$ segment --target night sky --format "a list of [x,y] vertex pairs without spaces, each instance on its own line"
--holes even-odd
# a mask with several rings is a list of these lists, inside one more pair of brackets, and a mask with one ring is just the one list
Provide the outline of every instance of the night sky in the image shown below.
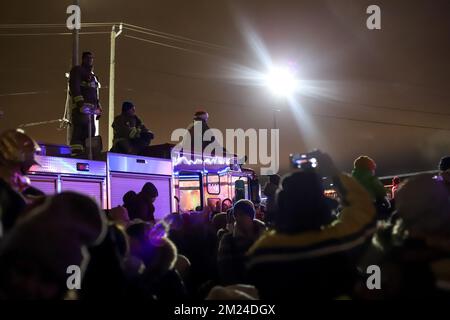
[[[201,45],[188,41],[182,42],[127,30],[117,39],[116,62],[116,114],[123,100],[133,100],[140,116],[156,136],[155,144],[169,142],[172,130],[188,126],[196,109],[204,108],[210,113],[210,126],[223,130],[227,128],[273,128],[273,108],[282,110],[277,114],[277,123],[280,129],[280,159],[283,173],[288,169],[288,154],[294,152],[305,152],[315,146],[329,152],[342,170],[350,170],[354,158],[361,154],[369,155],[377,161],[379,175],[435,169],[440,157],[450,152],[450,0],[403,1],[309,0],[282,1],[250,0],[243,1],[179,0],[81,0],[82,22],[122,22],[200,41]],[[20,36],[10,34],[68,32],[63,28],[47,28],[0,29],[0,109],[4,114],[0,121],[1,129],[14,127],[20,124],[61,118],[66,98],[64,73],[70,71],[72,37],[60,35]],[[295,63],[305,89],[296,96],[294,107],[272,96],[268,90],[242,77],[249,70],[264,72],[266,67],[252,44],[257,42],[274,63]],[[67,7],[72,1],[1,1],[0,6],[0,24],[65,24]],[[82,32],[105,32],[105,34],[80,35],[80,51],[89,50],[95,53],[95,71],[102,83],[101,100],[104,109],[108,108],[109,60],[109,27],[83,28]],[[41,142],[65,143],[65,131],[57,131],[57,124],[30,128],[28,132]],[[371,31],[366,28],[366,7],[374,3],[381,7],[382,30]],[[101,120],[101,132],[106,146],[107,113]],[[183,50],[134,39],[130,36],[179,47]]]

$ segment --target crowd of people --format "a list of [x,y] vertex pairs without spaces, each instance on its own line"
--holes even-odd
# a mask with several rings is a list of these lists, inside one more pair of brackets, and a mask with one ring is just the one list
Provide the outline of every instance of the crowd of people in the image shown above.
[[[18,130],[10,130],[0,134],[0,299],[131,299],[154,300],[254,299],[287,300],[302,298],[357,299],[433,298],[450,296],[450,156],[443,157],[439,164],[439,175],[417,175],[396,185],[393,199],[388,199],[385,188],[375,176],[376,162],[367,156],[357,157],[352,174],[341,173],[327,154],[317,151],[315,156],[320,164],[318,168],[297,169],[284,177],[272,176],[263,190],[267,200],[264,204],[244,199],[237,201],[227,199],[212,208],[205,206],[201,212],[168,213],[164,219],[156,221],[154,202],[159,192],[152,183],[146,183],[138,194],[132,190],[123,196],[123,205],[106,211],[100,209],[94,200],[85,195],[69,192],[48,196],[29,188],[26,178],[39,146],[26,134]],[[381,269],[381,285],[375,289],[368,287],[368,266],[374,265]],[[81,282],[78,288],[68,287],[68,266],[80,266]],[[336,199],[330,201],[325,192],[322,177],[330,177],[336,192]]]

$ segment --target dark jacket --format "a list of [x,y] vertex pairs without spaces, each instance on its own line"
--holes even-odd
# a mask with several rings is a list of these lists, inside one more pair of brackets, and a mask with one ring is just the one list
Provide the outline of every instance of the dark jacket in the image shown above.
[[216,233],[213,228],[202,220],[192,215],[186,214],[181,214],[178,225],[173,224],[169,234],[170,239],[175,243],[179,253],[186,256],[191,261],[190,275],[186,281],[186,285],[190,293],[196,298],[205,298],[200,295],[199,290],[201,285],[208,281],[217,279],[217,248],[218,246]]
[[219,278],[222,285],[229,285],[243,283],[248,283],[248,282],[245,264],[247,259],[246,253],[265,230],[265,226],[263,222],[258,220],[254,220],[254,231],[253,236],[242,235],[236,230],[224,234],[220,240],[218,251],[218,266]]
[[274,223],[276,212],[276,207],[275,202],[276,196],[276,192],[279,186],[273,183],[269,182],[264,186],[263,193],[267,198],[266,205],[266,214],[265,221],[270,224]]
[[114,132],[114,144],[121,140],[125,140],[138,138],[141,132],[148,131],[148,130],[137,116],[130,116],[126,114],[121,114],[116,116],[114,120],[112,125]]
[[25,210],[26,206],[26,202],[23,196],[15,191],[2,179],[0,179],[0,217],[3,228],[3,232],[9,231],[14,225],[21,213]]
[[78,104],[81,102],[84,103],[88,103],[98,107],[99,101],[98,91],[99,87],[99,82],[97,77],[92,71],[85,67],[80,65],[72,68],[70,72],[69,85],[70,93],[73,103]]

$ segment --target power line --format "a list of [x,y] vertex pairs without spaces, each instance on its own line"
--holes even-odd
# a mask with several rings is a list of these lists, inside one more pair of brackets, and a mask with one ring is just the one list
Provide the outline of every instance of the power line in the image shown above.
[[141,41],[158,45],[187,52],[201,55],[206,56],[220,58],[222,59],[222,57],[214,55],[204,52],[196,50],[184,48],[156,41],[133,36],[125,35],[124,36],[124,37],[133,39]]
[[[175,41],[216,50],[225,50],[231,52],[236,53],[236,51],[230,48],[212,43],[198,40],[174,34],[160,31],[131,24],[118,22],[111,22],[107,23],[82,23],[80,28],[87,28],[110,27],[114,25],[118,25],[122,24],[124,28],[131,31],[145,34],[166,39],[167,40]],[[66,28],[66,24],[4,24],[0,25],[0,29],[25,29],[48,28]]]
[[207,47],[211,49],[227,51],[235,54],[238,53],[235,49],[214,43],[193,39],[188,37],[182,36],[176,34],[164,32],[157,30],[138,26],[126,23],[123,23],[124,26],[129,29],[137,32],[136,28],[141,31],[145,31],[151,35],[158,36],[176,41],[184,42],[192,44],[199,46]]
[[33,91],[29,92],[24,92],[12,93],[0,94],[0,97],[13,96],[17,96],[34,95],[43,94],[47,94],[50,92],[48,91]]
[[148,32],[166,36],[181,40],[184,40],[192,42],[203,45],[214,47],[217,49],[222,49],[231,50],[231,49],[226,47],[204,41],[202,41],[170,33],[160,31],[153,29],[138,26],[126,23],[122,24],[126,27],[137,29],[144,30]]
[[[65,36],[69,35],[73,35],[73,34],[69,32],[53,33],[47,32],[49,33],[13,33],[15,34],[10,33],[6,34],[4,33],[0,33],[0,36],[44,36],[61,35]],[[82,32],[78,33],[81,35],[85,35],[104,34],[110,34],[110,32]]]
[[[450,113],[431,111],[422,110],[405,108],[386,106],[366,104],[367,103],[358,103],[345,101],[326,97],[319,97],[316,99],[323,99],[333,103],[338,103],[351,104],[360,106],[368,108],[372,108],[389,110],[405,112],[410,112],[434,115],[445,116],[450,116]],[[148,42],[159,45],[163,45],[172,48],[178,49],[189,52],[194,53],[205,55],[214,56],[210,54],[201,52],[196,50],[184,49],[178,47],[172,46],[149,40],[136,37],[127,36],[130,38],[133,38],[139,40]],[[153,35],[154,33],[134,30],[130,28],[126,28],[133,31],[140,32],[147,34]],[[198,79],[202,80],[202,78],[196,77],[191,77]],[[224,47],[219,47],[229,50],[232,50]],[[140,28],[142,29],[151,30],[146,28]],[[210,45],[206,47],[211,48]],[[166,38],[170,40],[170,37]],[[212,47],[217,47],[216,45]]]
[[[182,43],[200,46],[206,48],[216,50],[226,50],[230,52],[234,52],[233,50],[226,47],[173,34],[159,31],[130,24],[124,23],[124,28],[134,32],[136,32],[163,38],[167,40],[182,42]],[[360,103],[356,103],[328,97],[318,97],[315,99],[323,99],[333,103],[353,104],[368,108],[382,109],[405,112],[411,112],[434,115],[445,116],[450,116],[449,113],[413,109],[387,106],[375,105]],[[129,35],[124,35],[125,37],[148,43],[195,54],[222,59],[223,57],[202,51],[186,48],[165,43]],[[6,25],[0,25],[0,29],[36,28],[56,28],[67,27],[63,24],[8,24]],[[64,32],[66,33],[26,33],[0,34],[0,36],[38,36],[61,35],[72,35],[72,33]],[[81,27],[109,27],[121,23],[83,23]],[[81,32],[82,35],[107,34],[111,32],[102,32]],[[184,76],[202,80],[208,80],[205,78],[196,77],[190,76]],[[433,128],[439,130],[446,130],[448,129],[437,128]],[[175,76],[182,76],[182,75],[171,74]],[[430,128],[425,126],[422,128]]]
[[124,24],[124,29],[126,29],[135,32],[144,34],[158,37],[173,41],[176,41],[197,46],[204,47],[209,49],[218,50],[226,50],[235,53],[235,50],[222,46],[206,42],[179,36],[174,35],[160,32],[150,31],[151,29],[131,27],[127,27],[128,24]]
[[[431,126],[416,125],[394,122],[379,121],[353,118],[340,116],[325,115],[323,114],[309,113],[311,116],[319,118],[325,118],[348,121],[364,123],[368,123],[380,125],[391,126],[405,127],[412,128],[433,130],[444,131],[450,131],[450,128],[435,127]],[[257,109],[260,111],[262,110],[256,106],[247,104],[213,100],[201,98],[189,97],[188,100],[193,101],[202,101],[206,103],[225,105],[229,107],[252,109]],[[13,94],[4,94],[0,95],[0,96],[13,95],[36,94],[47,94],[52,91],[43,91],[39,92],[29,92]],[[185,101],[188,99],[175,96],[167,93],[162,93],[172,99],[180,101]]]
[[336,104],[336,103],[341,104],[348,104],[360,106],[367,108],[381,109],[397,111],[406,112],[412,112],[417,113],[434,115],[443,116],[450,116],[450,113],[440,112],[434,111],[430,111],[415,109],[411,109],[403,107],[396,107],[370,104],[347,101],[339,99],[326,97],[308,97],[310,98],[320,100],[327,100],[328,102]]
[[389,122],[372,120],[359,119],[346,117],[335,116],[319,114],[311,114],[312,116],[325,118],[329,118],[343,120],[357,122],[362,122],[374,124],[385,125],[393,126],[406,127],[412,128],[427,129],[443,131],[450,131],[450,128],[435,127],[431,126],[414,125],[402,123],[393,122]]
[[[0,29],[27,29],[46,28],[67,28],[67,24],[0,24]],[[95,27],[112,27],[113,25],[117,25],[121,23],[119,22],[113,22],[111,23],[81,23],[81,28],[88,27],[86,28]]]
[[[320,100],[321,99],[327,100],[332,103],[347,104],[357,105],[368,108],[392,110],[406,112],[412,112],[426,114],[444,116],[450,116],[450,113],[438,112],[413,109],[401,108],[393,107],[389,106],[373,105],[348,101],[330,98],[324,97],[308,97],[308,98]],[[166,75],[181,78],[188,78],[203,81],[213,81],[211,80],[217,81],[217,79],[211,79],[209,78],[183,74],[164,71],[156,70],[149,69],[144,67],[148,71],[153,73],[157,73]]]
[[[138,68],[148,70],[148,72],[153,73],[165,75],[178,78],[191,79],[204,81],[208,80],[209,81],[214,81],[217,79],[209,79],[204,77],[186,74],[177,73],[173,72],[159,70],[155,70],[147,67],[141,66]],[[122,64],[125,66],[131,64],[126,63]],[[134,66],[136,65],[131,65]]]
[[[433,130],[446,131],[450,131],[450,128],[446,128],[429,126],[417,125],[402,123],[371,120],[353,118],[341,116],[336,116],[319,114],[315,113],[307,113],[313,117],[322,118],[328,118],[332,119],[348,121],[366,123],[389,126],[407,127],[412,128]],[[258,109],[259,111],[263,110],[255,105],[221,101],[207,99],[191,97],[187,98],[188,99],[179,97],[163,92],[159,92],[155,91],[155,93],[161,93],[170,98],[175,100],[182,101],[186,101],[187,99],[194,102],[203,101],[201,102],[221,105],[225,105],[229,107],[234,107],[237,109]],[[270,109],[266,111],[271,112],[274,110]]]

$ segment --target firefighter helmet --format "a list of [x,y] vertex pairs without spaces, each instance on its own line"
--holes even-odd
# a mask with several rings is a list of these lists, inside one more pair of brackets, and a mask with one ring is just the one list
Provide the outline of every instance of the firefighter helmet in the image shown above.
[[40,147],[35,140],[30,137],[21,129],[13,129],[11,130],[7,130],[0,134],[0,162],[4,165],[20,165],[22,171],[27,171],[33,164],[38,164],[35,160],[35,154],[40,151]]

